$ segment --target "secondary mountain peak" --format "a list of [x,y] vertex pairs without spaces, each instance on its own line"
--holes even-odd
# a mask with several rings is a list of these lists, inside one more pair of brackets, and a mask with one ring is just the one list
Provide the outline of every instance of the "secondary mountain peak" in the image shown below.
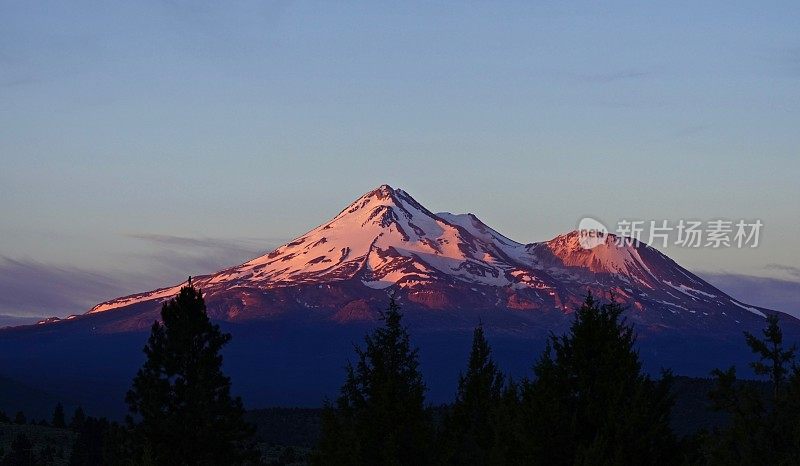
[[571,232],[558,236],[544,243],[535,245],[539,251],[546,250],[561,261],[562,265],[573,267],[582,267],[591,272],[615,273],[625,275],[638,274],[639,270],[634,273],[633,267],[647,271],[645,259],[663,255],[651,247],[634,239],[619,237],[611,233],[599,238],[587,238],[580,232],[576,230]]

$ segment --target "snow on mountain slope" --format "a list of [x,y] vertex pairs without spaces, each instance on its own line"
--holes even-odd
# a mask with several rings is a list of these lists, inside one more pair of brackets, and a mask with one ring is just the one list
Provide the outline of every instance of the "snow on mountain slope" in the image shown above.
[[[683,268],[657,250],[639,242],[617,245],[613,235],[591,250],[581,247],[577,231],[541,243],[521,244],[506,237],[470,214],[432,213],[404,191],[384,185],[360,197],[331,220],[267,254],[214,274],[193,278],[195,284],[202,288],[217,318],[240,319],[280,314],[299,309],[335,313],[330,319],[341,321],[346,316],[367,316],[384,289],[391,288],[409,296],[409,301],[424,308],[456,311],[460,309],[491,309],[570,312],[588,291],[603,293],[611,290],[636,311],[635,318],[650,325],[674,327],[683,325],[704,326],[708,323],[686,319],[709,316],[732,325],[764,314],[762,310],[737,302]],[[154,306],[176,294],[180,285],[103,302],[90,310],[90,315],[150,303]]]
[[[404,192],[384,185],[359,198],[330,221],[267,254],[240,265],[209,276],[195,277],[195,283],[204,289],[213,289],[220,285],[253,287],[263,289],[326,283],[358,278],[367,288],[380,289],[399,283],[422,285],[444,276],[480,285],[507,286],[524,279],[530,274],[515,262],[516,256],[526,254],[524,246],[503,237],[471,215],[474,225],[465,226],[461,216],[437,216],[426,209]],[[179,290],[177,286],[109,301],[94,307],[90,312],[100,312],[153,299],[166,299]]]
[[614,235],[607,235],[604,242],[588,250],[581,246],[578,232],[571,232],[544,243],[531,244],[526,247],[541,267],[564,280],[582,281],[586,283],[593,281],[607,288],[616,288],[618,294],[639,308],[643,308],[647,305],[663,305],[672,314],[718,315],[739,322],[734,316],[741,316],[740,312],[731,312],[732,308],[746,309],[757,316],[764,317],[764,312],[756,307],[743,305],[688,271],[654,248],[638,241],[627,239],[622,241]]
[[535,246],[529,249],[537,249],[546,248],[554,256],[560,259],[559,265],[570,267],[580,267],[595,273],[608,273],[640,279],[647,275],[653,275],[638,252],[642,245],[636,241],[629,244],[617,244],[617,237],[611,234],[605,237],[605,242],[590,249],[584,248],[580,243],[580,237],[576,231],[557,237],[550,241]]
[[[360,272],[365,272],[364,281],[386,280],[386,276],[395,272],[399,264],[416,264],[416,275],[423,281],[433,273],[441,272],[465,279],[495,285],[507,284],[501,269],[509,267],[496,253],[494,245],[473,237],[425,209],[404,192],[384,185],[360,198],[331,221],[264,256],[257,258],[213,279],[212,282],[234,278],[241,278],[266,283],[270,286],[291,285],[353,278]],[[468,264],[482,269],[487,273],[476,273]]]

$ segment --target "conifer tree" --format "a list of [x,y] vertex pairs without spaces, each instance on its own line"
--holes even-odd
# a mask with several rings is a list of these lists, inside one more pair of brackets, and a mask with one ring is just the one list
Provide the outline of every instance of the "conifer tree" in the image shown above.
[[782,394],[787,376],[792,369],[791,364],[794,362],[796,347],[785,348],[783,344],[783,336],[778,317],[775,313],[767,316],[767,324],[763,332],[763,340],[748,332],[744,332],[747,345],[760,359],[750,364],[756,374],[768,376],[772,386],[773,402],[777,402]]
[[505,440],[501,434],[502,424],[508,422],[507,413],[503,408],[505,378],[492,359],[490,347],[484,335],[483,325],[479,325],[474,331],[472,345],[466,373],[460,375],[456,399],[450,410],[445,416],[439,445],[443,463],[456,465],[467,464],[479,465],[498,464],[505,464],[507,460],[504,447]]
[[425,387],[418,366],[417,350],[411,348],[408,330],[402,325],[400,308],[392,295],[387,311],[382,316],[383,325],[365,337],[365,348],[356,347],[358,360],[355,366],[348,365],[346,381],[335,404],[328,403],[323,416],[322,437],[312,460],[317,464],[332,465],[340,464],[355,465],[410,465],[431,464],[432,420],[424,405]]
[[563,336],[551,336],[545,351],[534,367],[535,380],[524,383],[522,395],[520,441],[523,448],[524,462],[530,464],[611,464],[620,465],[663,464],[675,461],[675,440],[668,424],[672,401],[669,391],[671,378],[667,373],[658,384],[644,374],[635,347],[635,336],[632,328],[622,318],[623,307],[615,302],[600,304],[589,294],[576,313],[569,332]]
[[734,366],[724,371],[718,369],[712,372],[716,379],[716,387],[709,393],[714,409],[729,413],[732,419],[729,426],[714,433],[708,445],[708,455],[710,464],[793,464],[800,456],[800,370],[795,363],[796,347],[785,347],[777,315],[768,315],[762,339],[745,331],[745,342],[759,359],[751,364],[756,374],[768,376],[770,384],[770,393],[768,397],[751,383],[738,382]]
[[58,403],[55,408],[53,414],[51,423],[53,427],[60,428],[65,428],[66,426],[64,409],[62,404]]
[[243,420],[243,408],[241,400],[230,396],[230,379],[222,373],[220,349],[232,338],[209,321],[201,292],[193,287],[190,280],[189,285],[182,288],[177,297],[162,305],[161,316],[163,323],[155,322],[144,350],[147,359],[135,378],[126,398],[130,412],[128,423],[132,430],[137,455],[148,456],[157,464],[191,464],[195,465],[246,464],[258,459],[251,440],[254,429]]
[[72,418],[69,425],[69,428],[75,431],[80,431],[83,427],[84,421],[85,423],[86,417],[83,408],[79,405],[75,410]]

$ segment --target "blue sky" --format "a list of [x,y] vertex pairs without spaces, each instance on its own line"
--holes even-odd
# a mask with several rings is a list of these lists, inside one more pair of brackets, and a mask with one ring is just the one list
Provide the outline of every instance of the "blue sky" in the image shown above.
[[[520,242],[542,241],[573,228],[588,214],[612,225],[620,219],[761,219],[765,225],[758,249],[666,250],[680,264],[715,277],[761,276],[779,282],[787,301],[799,301],[800,213],[800,4],[792,2],[614,2],[338,2],[0,2],[0,289],[0,314],[81,312],[85,303],[157,286],[243,260],[320,224],[364,192],[384,182],[405,189],[433,211],[470,212]],[[33,302],[37,279],[82,291],[63,305],[63,294]]]

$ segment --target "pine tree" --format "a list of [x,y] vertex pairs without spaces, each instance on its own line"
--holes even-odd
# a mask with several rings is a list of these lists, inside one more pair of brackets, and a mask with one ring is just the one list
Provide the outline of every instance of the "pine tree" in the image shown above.
[[133,432],[138,456],[151,456],[157,464],[246,464],[259,459],[250,439],[255,430],[243,420],[243,408],[241,400],[230,396],[230,379],[221,372],[222,358],[219,351],[232,338],[209,321],[201,292],[193,287],[190,283],[181,289],[178,296],[163,305],[161,313],[163,324],[155,322],[144,350],[147,360],[134,378],[133,385],[126,398],[131,414],[127,420]]
[[491,358],[491,349],[484,335],[483,325],[479,325],[474,331],[471,351],[466,374],[460,375],[456,399],[449,413],[445,415],[439,446],[443,463],[458,465],[465,464],[482,465],[506,463],[505,440],[500,435],[502,424],[507,422],[507,412],[503,410],[504,396],[504,376]]
[[523,451],[520,434],[522,430],[520,426],[520,410],[521,404],[520,385],[509,377],[509,379],[504,390],[497,419],[495,436],[497,440],[495,444],[499,447],[498,458],[505,458],[505,464],[523,464]]
[[75,411],[69,425],[69,428],[75,431],[80,431],[83,427],[84,421],[85,423],[86,417],[84,411],[82,407],[78,406]]
[[53,427],[60,428],[65,428],[66,426],[64,409],[62,404],[58,403],[55,408],[53,414],[51,423]]
[[18,411],[15,416],[14,421],[14,423],[19,425],[23,425],[27,423],[27,419],[23,412],[22,411]]
[[794,360],[796,348],[794,346],[787,349],[783,345],[783,337],[777,314],[772,314],[767,317],[767,325],[763,331],[764,339],[762,340],[748,332],[744,332],[747,345],[751,348],[752,352],[759,356],[759,360],[750,364],[756,374],[769,376],[773,391],[773,402],[777,402],[782,394],[787,376],[791,369],[791,364]]
[[745,342],[759,359],[751,364],[756,374],[767,376],[770,382],[770,393],[768,397],[751,383],[738,382],[734,366],[725,371],[718,369],[712,372],[716,379],[716,387],[708,394],[715,410],[728,412],[731,417],[731,423],[727,428],[716,430],[707,447],[711,464],[793,464],[800,455],[800,370],[795,363],[795,347],[785,347],[778,317],[774,315],[768,315],[762,339],[745,331]]
[[520,440],[526,464],[613,464],[618,465],[663,464],[675,461],[676,442],[669,426],[669,417],[672,401],[669,391],[671,378],[667,373],[658,384],[643,374],[635,346],[635,337],[632,327],[626,324],[621,315],[624,309],[617,303],[600,304],[589,294],[576,314],[568,334],[559,337],[551,335],[546,349],[534,367],[535,380],[524,383],[522,396]]
[[340,464],[355,465],[412,465],[429,464],[431,460],[432,427],[430,415],[424,407],[425,386],[419,371],[417,350],[411,348],[409,334],[402,324],[400,308],[392,295],[387,311],[382,316],[383,325],[365,337],[365,349],[356,348],[358,361],[355,367],[348,365],[346,381],[335,404],[327,403],[323,416],[322,437],[312,460],[317,464],[332,465]]

